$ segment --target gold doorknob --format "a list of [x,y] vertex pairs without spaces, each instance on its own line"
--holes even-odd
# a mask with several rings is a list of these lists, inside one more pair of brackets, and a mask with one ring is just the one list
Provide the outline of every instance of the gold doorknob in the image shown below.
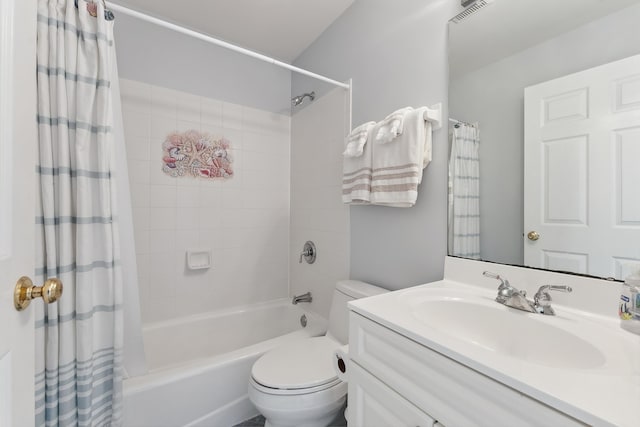
[[527,235],[528,239],[533,241],[537,241],[540,237],[540,235],[538,232],[534,231],[530,231]]
[[51,303],[57,301],[63,293],[63,284],[58,278],[51,278],[46,281],[42,287],[34,286],[32,280],[24,275],[17,282],[14,291],[14,305],[17,311],[22,311],[29,305],[31,300],[41,296],[46,303]]

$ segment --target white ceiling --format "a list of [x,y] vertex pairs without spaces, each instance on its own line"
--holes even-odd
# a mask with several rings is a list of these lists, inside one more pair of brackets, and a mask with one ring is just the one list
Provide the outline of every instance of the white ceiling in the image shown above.
[[449,60],[451,73],[455,76],[469,72],[507,56],[552,38],[599,18],[639,2],[640,0],[496,0],[458,24],[449,23]]
[[115,3],[177,24],[290,63],[298,56],[337,18],[352,4],[354,0],[212,0],[116,0]]

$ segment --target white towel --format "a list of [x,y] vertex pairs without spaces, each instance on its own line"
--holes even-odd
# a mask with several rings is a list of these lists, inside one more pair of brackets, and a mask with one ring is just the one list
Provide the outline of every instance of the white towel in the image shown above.
[[[343,203],[352,204],[369,204],[370,200],[372,164],[372,143],[366,143],[362,146],[363,151],[361,155],[357,157],[344,156],[343,161],[343,174],[342,197]],[[369,129],[365,140],[372,138],[371,131],[376,128],[372,126]]]
[[[405,115],[403,133],[390,143],[382,144],[373,144],[371,191],[370,200],[371,204],[399,207],[410,207],[414,205],[417,199],[417,189],[422,180],[422,172],[431,160],[432,132],[431,123],[424,120],[425,107],[411,111]],[[379,129],[377,125],[372,131],[375,132]]]
[[362,155],[364,146],[366,144],[369,131],[376,123],[372,121],[363,124],[359,126],[352,130],[350,134],[345,138],[345,150],[342,154],[346,157],[358,157]]
[[406,107],[395,111],[387,116],[381,123],[381,125],[375,135],[376,141],[382,143],[388,143],[403,133],[404,127],[404,121],[407,114],[414,110],[412,107]]

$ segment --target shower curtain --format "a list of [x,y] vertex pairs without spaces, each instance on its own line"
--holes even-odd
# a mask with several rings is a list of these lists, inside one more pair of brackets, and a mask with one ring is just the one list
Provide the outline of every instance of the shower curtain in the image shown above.
[[479,164],[479,146],[480,140],[479,129],[475,126],[462,123],[453,127],[451,150],[449,165],[449,255],[475,259],[480,259],[480,219]]
[[116,152],[114,133],[114,101],[112,83],[117,80],[113,35],[113,16],[101,2],[94,3],[83,0],[38,0],[37,57],[38,130],[38,181],[36,223],[36,277],[40,283],[50,277],[61,278],[65,290],[58,303],[36,306],[36,369],[35,386],[36,426],[121,426],[121,404],[123,365],[123,282],[129,287],[127,293],[137,293],[135,258],[121,262],[119,221],[131,221],[131,212],[126,210],[119,217],[117,188],[121,187],[118,164],[125,156]]

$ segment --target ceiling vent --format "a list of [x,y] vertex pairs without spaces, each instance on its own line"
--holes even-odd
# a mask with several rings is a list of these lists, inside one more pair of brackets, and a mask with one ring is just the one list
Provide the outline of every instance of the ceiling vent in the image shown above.
[[[450,22],[459,23],[473,14],[477,12],[492,3],[493,3],[493,0],[476,0],[472,5],[451,19]],[[462,6],[467,6],[475,0],[462,0]]]

